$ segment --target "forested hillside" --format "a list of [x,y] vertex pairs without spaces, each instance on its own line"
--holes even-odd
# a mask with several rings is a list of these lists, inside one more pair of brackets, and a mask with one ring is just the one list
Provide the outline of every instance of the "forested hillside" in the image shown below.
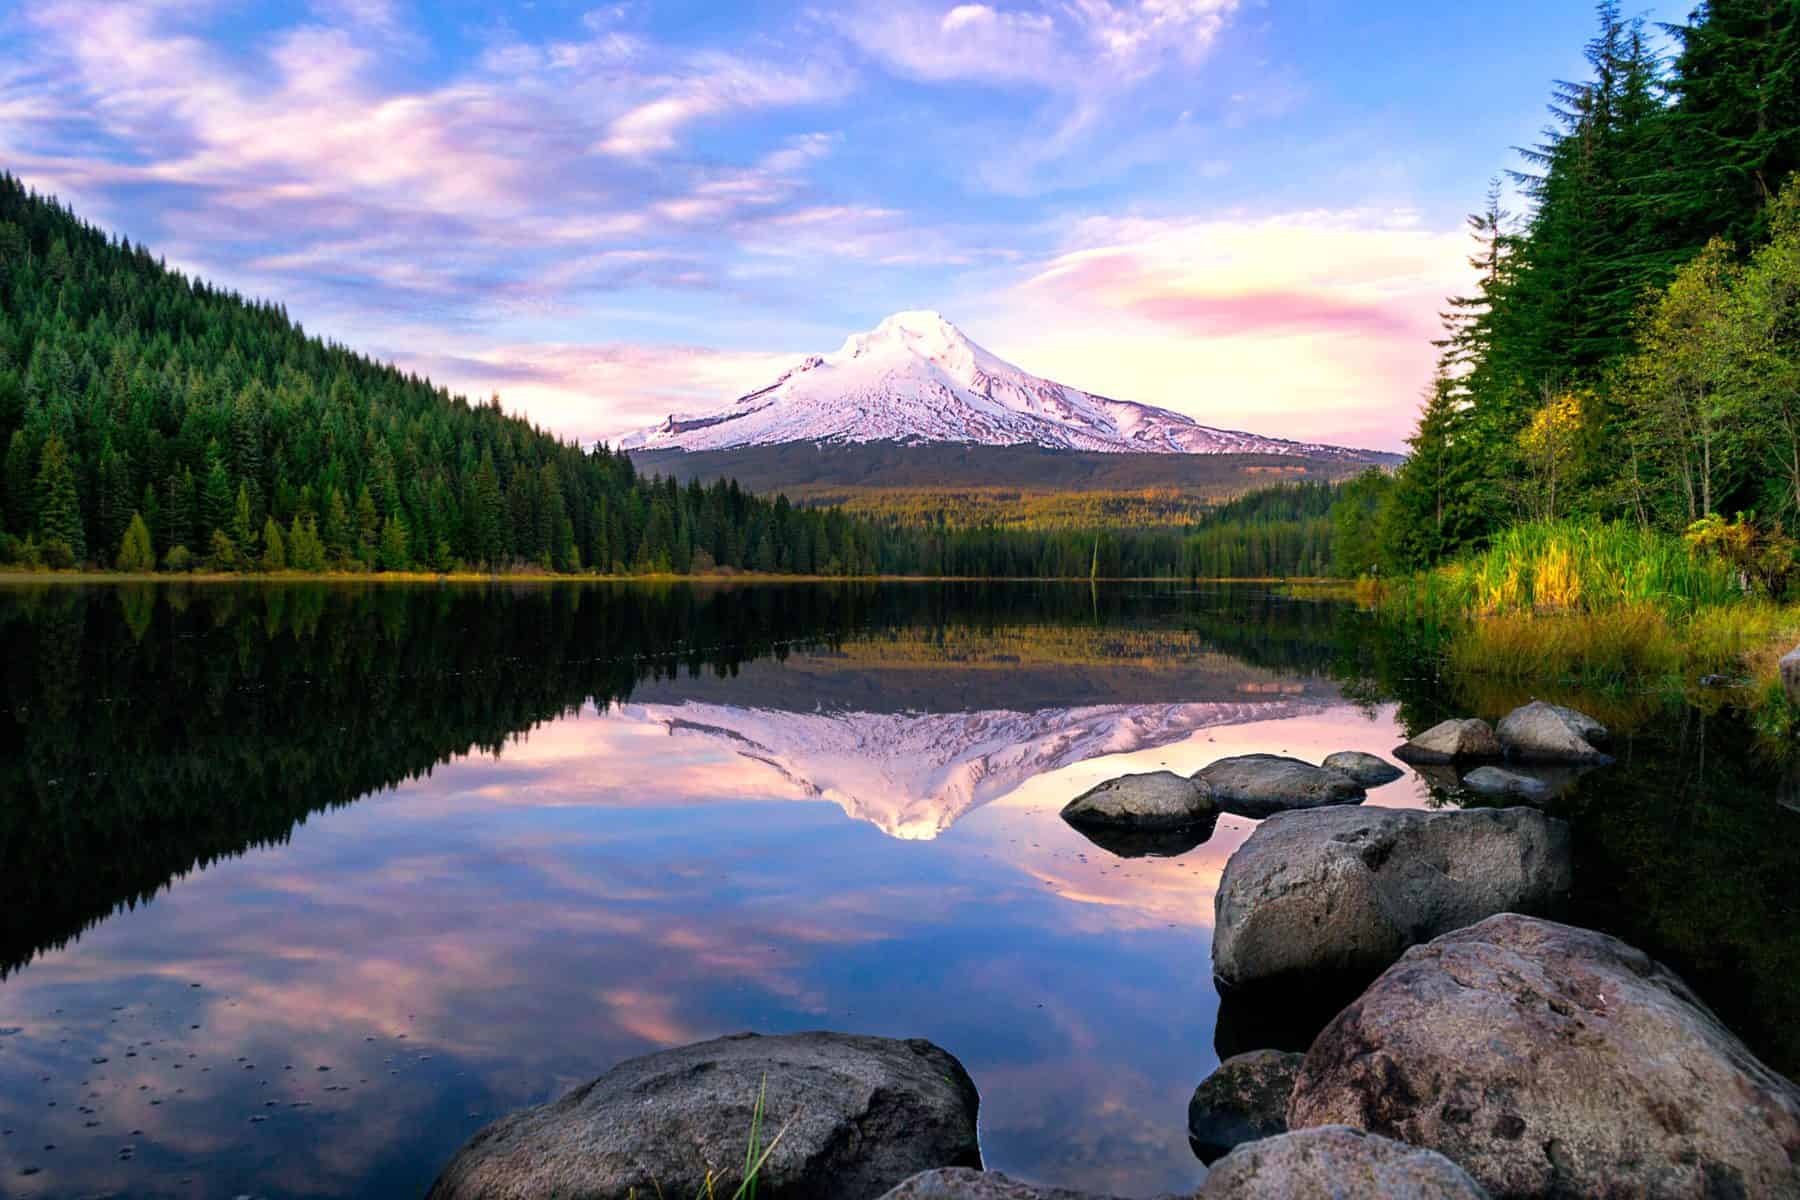
[[425,381],[305,334],[277,305],[246,300],[164,268],[146,249],[115,240],[0,174],[0,444],[6,448],[0,487],[0,555],[13,560],[151,567],[384,569],[529,566],[555,570],[687,570],[715,565],[819,573],[874,571],[878,556],[871,529],[830,511],[805,512],[750,496],[736,486],[641,479],[624,455],[565,443],[490,404],[471,403]]
[[1624,17],[1611,0],[1599,7],[1599,31],[1587,48],[1591,78],[1554,87],[1551,128],[1511,175],[1529,200],[1528,213],[1508,213],[1496,182],[1483,211],[1471,218],[1479,285],[1448,303],[1440,372],[1410,443],[1414,454],[1374,509],[1365,504],[1360,569],[1421,567],[1485,541],[1520,520],[1615,519],[1676,532],[1712,514],[1745,516],[1730,535],[1748,544],[1777,537],[1800,518],[1800,185],[1790,182],[1800,161],[1800,0],[1718,0],[1698,6],[1688,25],[1658,30]]

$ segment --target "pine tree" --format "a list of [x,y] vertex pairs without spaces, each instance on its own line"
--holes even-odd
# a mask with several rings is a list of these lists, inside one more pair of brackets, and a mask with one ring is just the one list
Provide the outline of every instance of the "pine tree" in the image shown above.
[[115,565],[120,571],[138,573],[154,571],[157,560],[149,528],[141,514],[134,513],[124,534]]
[[279,526],[272,516],[266,518],[262,533],[262,553],[260,563],[262,570],[269,572],[277,572],[285,570],[288,564],[285,539]]
[[354,523],[356,542],[356,556],[363,564],[373,567],[379,561],[381,535],[380,522],[372,494],[366,485],[359,493],[355,510]]
[[44,442],[35,483],[36,503],[38,517],[37,538],[48,559],[57,565],[76,565],[86,558],[86,546],[74,467],[60,437],[53,434]]
[[407,570],[410,566],[409,551],[409,533],[403,521],[396,517],[387,517],[382,524],[379,553],[381,570],[398,572]]

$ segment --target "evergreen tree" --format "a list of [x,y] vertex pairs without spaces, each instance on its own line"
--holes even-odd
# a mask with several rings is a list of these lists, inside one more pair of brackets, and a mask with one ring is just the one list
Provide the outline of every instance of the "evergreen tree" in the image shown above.
[[125,532],[115,564],[120,571],[138,573],[154,571],[157,560],[149,528],[141,514],[134,513]]
[[37,515],[37,541],[43,548],[47,559],[56,565],[76,565],[86,558],[86,545],[74,468],[60,437],[53,434],[44,442],[35,483]]
[[382,524],[379,553],[381,570],[394,572],[405,571],[410,567],[409,550],[409,533],[403,521],[396,517],[387,517]]
[[286,541],[279,526],[272,516],[266,518],[262,533],[262,551],[260,566],[265,572],[278,572],[286,569],[288,564]]

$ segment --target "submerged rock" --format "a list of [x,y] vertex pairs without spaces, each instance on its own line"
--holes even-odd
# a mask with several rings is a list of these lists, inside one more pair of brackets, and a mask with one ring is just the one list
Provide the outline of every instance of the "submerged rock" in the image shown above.
[[1326,972],[1377,973],[1410,946],[1500,912],[1555,912],[1572,883],[1568,826],[1530,808],[1482,809],[1437,812],[1341,807],[1275,815],[1262,823],[1228,861],[1216,893],[1212,953],[1214,973],[1227,987]]
[[1189,1103],[1188,1118],[1190,1143],[1200,1161],[1209,1164],[1240,1144],[1286,1132],[1289,1097],[1304,1055],[1265,1048],[1224,1060],[1197,1088]]
[[945,1168],[923,1172],[903,1182],[885,1194],[881,1200],[1104,1200],[1090,1194],[1066,1189],[1045,1187],[1013,1179],[1003,1173],[964,1168]]
[[923,1169],[981,1165],[976,1133],[978,1095],[967,1073],[954,1057],[928,1042],[816,1032],[778,1036],[736,1035],[628,1060],[555,1102],[509,1114],[475,1134],[443,1171],[429,1193],[435,1200],[465,1200],[476,1197],[580,1197],[592,1200],[695,1196],[708,1187],[728,1196],[740,1181],[757,1096],[764,1095],[763,1146],[785,1131],[762,1167],[758,1190],[776,1195],[869,1200]]
[[1672,972],[1623,942],[1602,934],[1516,914],[1503,914],[1411,950],[1323,1030],[1306,1057],[1288,1111],[1293,1128],[1346,1123],[1444,1153],[1496,1196],[1800,1197],[1800,1089],[1759,1063]]
[[1156,829],[1142,830],[1110,825],[1072,825],[1074,829],[1094,845],[1120,858],[1161,857],[1176,857],[1189,852],[1208,841],[1216,829],[1217,817],[1215,812],[1199,822],[1171,829]]
[[1536,803],[1551,799],[1557,792],[1548,781],[1526,772],[1489,765],[1477,768],[1462,778],[1461,785],[1468,790],[1489,798],[1516,800]]
[[1241,1146],[1213,1166],[1195,1200],[1486,1200],[1487,1195],[1467,1173],[1443,1155],[1340,1125],[1291,1132]]
[[1342,772],[1365,788],[1381,786],[1399,779],[1405,774],[1402,770],[1376,755],[1358,751],[1340,751],[1327,756],[1321,764],[1324,768]]
[[1212,792],[1203,784],[1168,771],[1120,776],[1097,785],[1068,803],[1060,814],[1072,826],[1117,827],[1140,830],[1176,830],[1217,816]]
[[1486,721],[1471,718],[1444,720],[1394,750],[1394,755],[1409,763],[1448,763],[1463,759],[1497,759],[1503,756],[1503,748]]
[[1612,760],[1593,745],[1591,739],[1605,740],[1607,732],[1603,725],[1578,711],[1540,701],[1534,701],[1511,711],[1499,724],[1496,735],[1509,756],[1523,762],[1604,763]]
[[1258,818],[1287,810],[1360,803],[1365,797],[1364,787],[1346,774],[1289,757],[1269,754],[1252,754],[1219,759],[1198,772],[1193,778],[1207,787],[1220,809],[1237,815]]

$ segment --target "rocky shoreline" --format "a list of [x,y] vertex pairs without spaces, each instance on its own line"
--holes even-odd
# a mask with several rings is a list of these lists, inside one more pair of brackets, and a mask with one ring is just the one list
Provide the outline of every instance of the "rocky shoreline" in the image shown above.
[[[1215,896],[1212,969],[1221,991],[1220,1067],[1198,1085],[1188,1109],[1188,1136],[1208,1171],[1195,1200],[1538,1197],[1800,1197],[1800,1088],[1759,1062],[1675,973],[1617,938],[1558,922],[1574,876],[1568,826],[1532,807],[1608,761],[1606,728],[1575,710],[1533,701],[1498,722],[1445,721],[1396,749],[1395,756],[1474,793],[1528,806],[1420,811],[1361,806],[1367,790],[1402,776],[1382,758],[1344,751],[1317,765],[1269,754],[1220,759],[1187,779],[1166,771],[1111,779],[1069,802],[1062,816],[1091,840],[1118,853],[1180,853],[1208,839],[1221,812],[1262,821],[1228,861]],[[632,1059],[553,1103],[511,1114],[474,1135],[431,1189],[433,1200],[543,1197],[743,1199],[750,1194],[842,1200],[1078,1200],[1083,1194],[1038,1186],[981,1169],[976,1084],[954,1056],[931,1043],[822,1032],[766,1037],[739,1035]],[[1229,1005],[1310,1013],[1305,1046],[1248,1045],[1224,1058]]]

